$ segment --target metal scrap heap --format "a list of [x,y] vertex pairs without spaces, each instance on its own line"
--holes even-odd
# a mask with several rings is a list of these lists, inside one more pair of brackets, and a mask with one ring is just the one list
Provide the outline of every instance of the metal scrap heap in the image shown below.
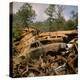
[[65,51],[57,52],[58,53],[54,55],[48,54],[47,53],[44,57],[43,55],[39,57],[39,59],[26,58],[25,56],[21,56],[21,58],[20,56],[21,60],[19,64],[15,65],[14,72],[15,76],[14,74],[14,77],[24,77],[29,76],[27,77],[32,76],[30,77],[35,76],[44,76],[53,75],[57,75],[72,74],[76,74],[78,71],[78,63],[77,65],[78,61],[78,57],[77,48],[77,44],[76,42],[72,44],[68,44],[68,49],[67,47]]
[[[40,36],[40,39],[38,41],[34,42],[30,45],[31,47],[28,51],[28,48],[26,52],[25,50],[26,54],[27,55],[23,55],[19,56],[19,62],[16,64],[17,61],[14,61],[13,72],[13,77],[28,77],[41,76],[45,76],[60,75],[73,74],[77,74],[78,72],[78,39],[75,34],[75,37],[71,37],[70,36],[74,36],[66,33],[70,38],[69,38],[67,42],[63,41],[62,41],[62,45],[60,41],[59,43],[61,44],[55,46],[54,44],[58,42],[54,42],[54,38],[52,39],[51,40],[48,36],[46,40],[42,41],[43,45],[42,46],[40,42],[41,38]],[[64,43],[66,44],[63,45],[63,43]],[[68,38],[67,36],[66,38]],[[27,56],[28,54],[28,58]],[[60,36],[59,37],[60,39]],[[71,38],[71,41],[70,39]]]

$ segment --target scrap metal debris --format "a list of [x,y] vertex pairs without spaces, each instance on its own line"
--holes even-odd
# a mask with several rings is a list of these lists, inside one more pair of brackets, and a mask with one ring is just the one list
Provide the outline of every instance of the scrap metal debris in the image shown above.
[[[28,51],[32,51],[33,52],[32,54],[34,55],[30,55],[29,53],[29,57],[27,57],[23,55],[20,56],[19,58],[20,58],[18,63],[16,63],[13,67],[13,77],[28,77],[41,76],[45,76],[58,75],[73,74],[77,74],[78,72],[78,42],[77,38],[72,38],[74,39],[70,39],[72,40],[67,42],[68,43],[64,42],[62,42],[66,44],[65,45],[61,44],[62,45],[57,45],[56,43],[57,47],[54,45],[52,44],[56,44],[55,43],[48,41],[44,41],[43,43],[44,45],[48,43],[49,47],[46,47],[45,45],[45,49],[43,45],[39,44],[38,45],[39,41],[37,41],[37,42],[34,46],[33,44],[30,46],[34,48]],[[40,51],[40,53],[42,54],[38,55]],[[49,44],[50,42],[51,44],[50,46]],[[45,56],[44,54],[45,52]],[[45,42],[47,43],[44,43]],[[36,52],[37,51],[39,52]],[[15,63],[15,60],[14,61]]]

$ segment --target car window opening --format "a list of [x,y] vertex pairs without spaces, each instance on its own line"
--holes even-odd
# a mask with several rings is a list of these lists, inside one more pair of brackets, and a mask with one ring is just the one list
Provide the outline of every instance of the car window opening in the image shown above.
[[51,38],[56,38],[56,36],[51,36]]
[[31,44],[31,48],[35,48],[39,47],[39,43],[38,42],[34,42],[36,43]]
[[39,41],[44,45],[49,44],[53,42],[46,40],[43,41]]

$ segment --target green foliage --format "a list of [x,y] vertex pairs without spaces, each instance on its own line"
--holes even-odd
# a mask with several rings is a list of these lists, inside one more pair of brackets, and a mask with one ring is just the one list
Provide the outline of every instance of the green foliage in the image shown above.
[[49,31],[53,31],[64,30],[69,30],[76,29],[78,22],[78,14],[74,11],[71,12],[71,17],[67,22],[65,19],[63,13],[64,7],[61,5],[48,5],[50,6],[46,9],[45,13],[49,16],[47,20],[48,28]]
[[74,23],[75,24],[72,20],[68,20],[66,23],[66,27],[65,28],[66,30],[70,30],[75,29]]
[[53,5],[48,5],[50,6],[46,9],[45,13],[50,17],[47,19],[47,23],[50,25],[48,25],[49,27],[49,31],[63,30],[63,29],[65,25],[65,20],[63,14],[62,16],[63,10],[63,6],[55,5],[57,6]]
[[22,26],[25,27],[26,27],[31,24],[33,19],[34,19],[35,15],[35,11],[33,10],[31,5],[27,3],[25,4],[24,4],[16,14],[16,19],[19,23],[20,24],[24,25]]
[[37,22],[33,24],[34,26],[35,27],[42,32],[44,32],[49,31],[49,27],[47,22]]
[[55,5],[51,5],[46,9],[45,13],[51,18],[54,16],[53,12],[55,12]]
[[74,11],[71,11],[71,19],[74,23],[74,27],[77,28],[78,24],[78,13]]
[[47,19],[47,23],[48,22],[50,27],[49,28],[50,32],[51,31],[51,27],[54,20],[54,15],[55,9],[55,5],[51,5],[46,9],[45,13],[50,17]]
[[12,35],[14,36],[12,36],[14,40],[18,39],[18,37],[19,39],[22,33],[22,28],[17,26],[18,27],[14,26],[13,28],[13,32]]
[[25,3],[19,10],[17,13],[13,15],[13,39],[16,39],[20,37],[22,33],[23,28],[28,27],[29,27],[29,26],[32,22],[33,18],[34,20],[35,15],[35,11],[33,10],[31,5],[27,3]]

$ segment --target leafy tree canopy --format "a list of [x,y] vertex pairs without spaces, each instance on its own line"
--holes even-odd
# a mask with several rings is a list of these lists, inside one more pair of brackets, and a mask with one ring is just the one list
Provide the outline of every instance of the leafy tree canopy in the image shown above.
[[33,18],[34,20],[35,15],[35,11],[33,10],[31,5],[27,3],[25,3],[16,14],[15,16],[17,23],[23,26],[24,27],[28,27],[30,23],[32,23]]

